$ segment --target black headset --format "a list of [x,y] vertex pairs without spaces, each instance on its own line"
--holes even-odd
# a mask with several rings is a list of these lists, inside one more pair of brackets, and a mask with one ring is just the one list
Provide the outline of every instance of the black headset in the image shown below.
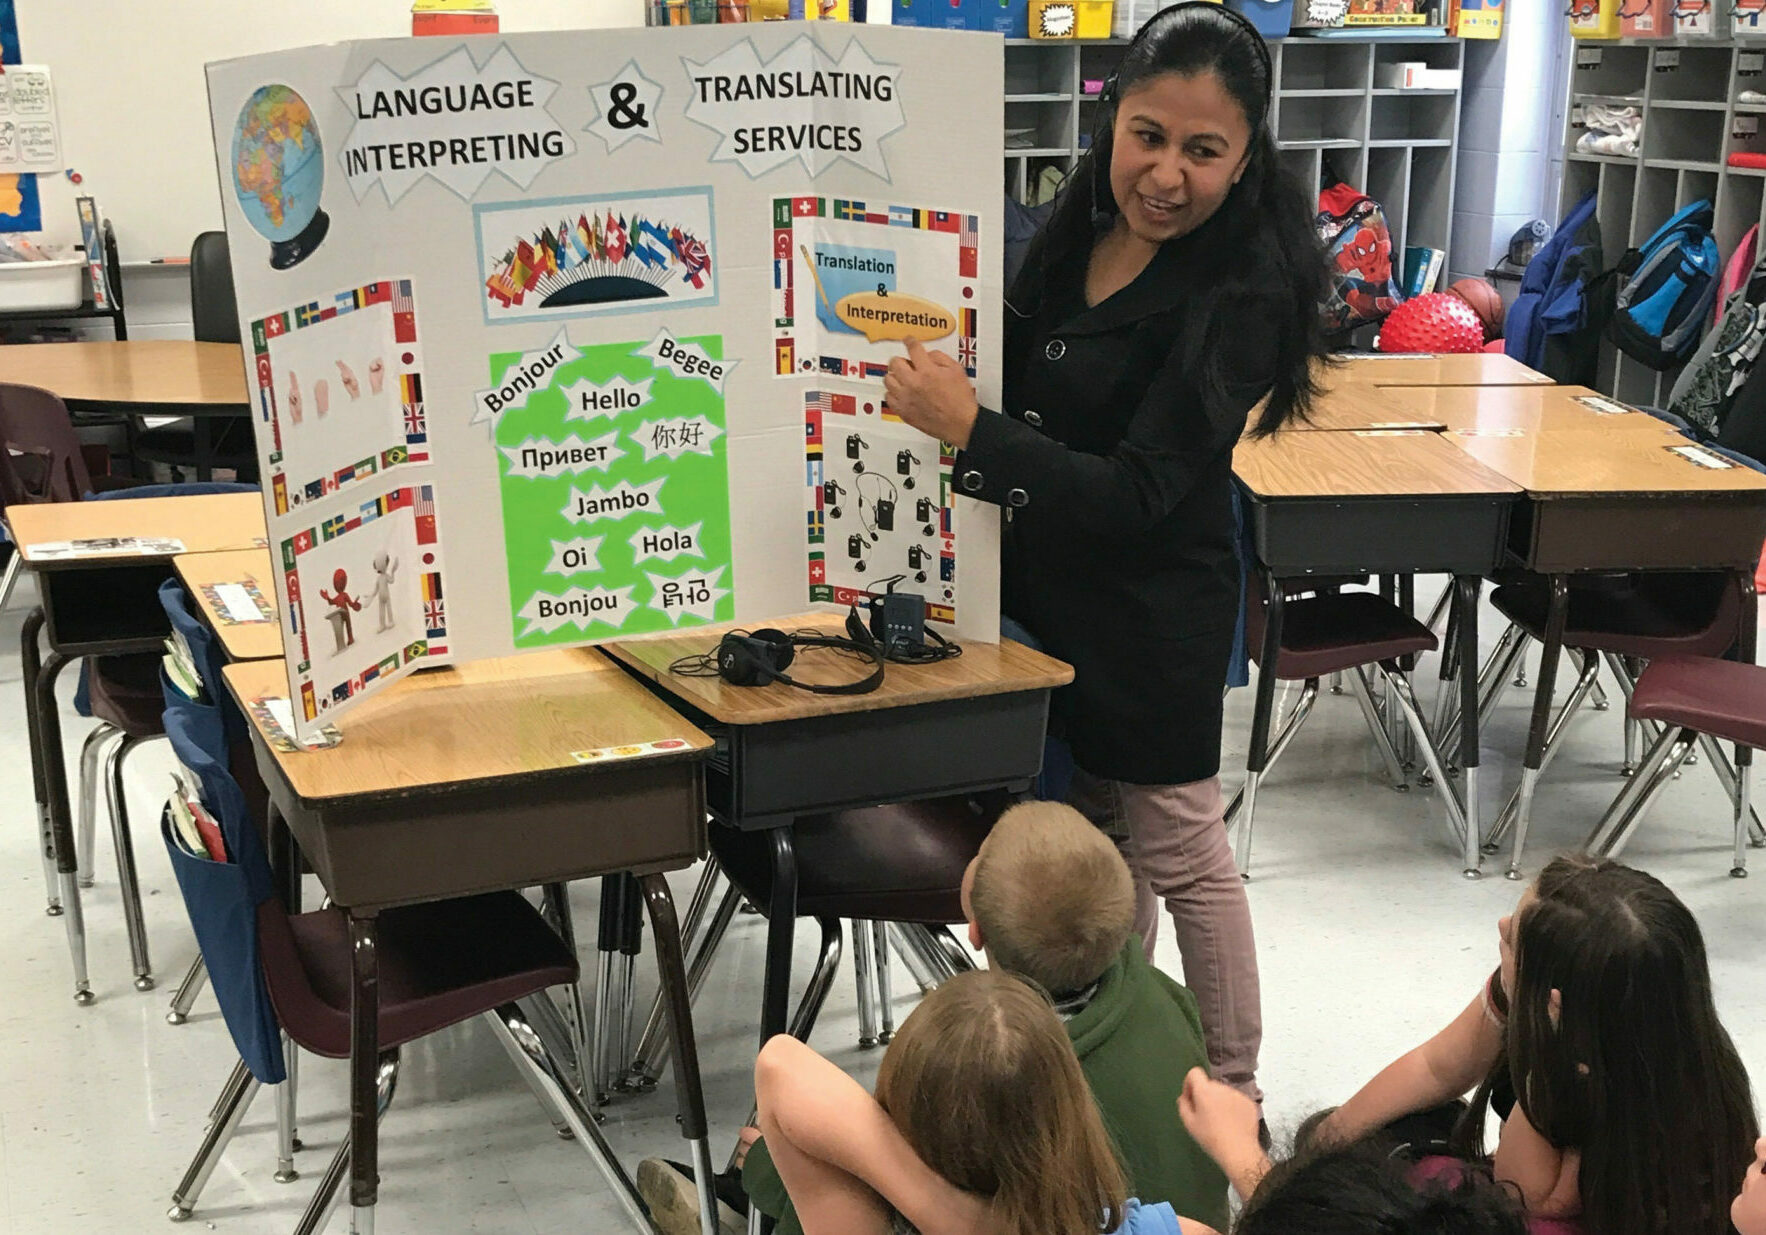
[[[885,672],[883,654],[877,646],[839,637],[816,635],[792,635],[773,628],[763,628],[750,632],[730,632],[723,636],[713,654],[717,675],[729,684],[737,686],[760,686],[776,682],[812,693],[827,695],[853,695],[869,693],[881,686]],[[828,648],[859,655],[872,665],[872,672],[861,681],[829,685],[808,683],[791,678],[786,671],[794,662],[798,649]]]
[[[1254,39],[1265,74],[1265,92],[1268,96],[1274,89],[1273,64],[1264,35],[1249,19],[1235,10],[1208,0],[1185,0],[1161,10],[1143,24],[1130,40],[1116,69],[1110,73],[1098,98],[1091,140],[1091,149],[1097,149],[1100,136],[1113,128],[1119,93],[1120,64],[1127,60],[1146,33],[1166,15],[1179,9],[1202,8],[1241,26]],[[1101,160],[1094,159],[1091,220],[1094,227],[1101,229],[1109,225],[1113,213],[1103,209],[1101,203],[1108,194],[1108,166]],[[1265,125],[1267,121],[1268,100],[1266,96]]]

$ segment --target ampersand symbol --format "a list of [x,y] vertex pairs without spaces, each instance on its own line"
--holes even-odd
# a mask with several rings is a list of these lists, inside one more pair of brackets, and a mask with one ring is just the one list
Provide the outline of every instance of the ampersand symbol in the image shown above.
[[618,82],[611,87],[610,94],[611,105],[608,116],[608,123],[615,129],[628,130],[634,127],[650,127],[646,114],[647,105],[631,106],[637,95],[637,86],[626,82]]
[[876,294],[880,297],[888,297],[888,288],[886,284],[878,283],[876,286]]

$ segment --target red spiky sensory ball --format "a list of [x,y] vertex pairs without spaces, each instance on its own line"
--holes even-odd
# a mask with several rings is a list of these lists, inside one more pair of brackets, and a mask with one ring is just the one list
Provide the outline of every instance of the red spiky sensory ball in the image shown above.
[[1378,345],[1380,351],[1388,353],[1473,353],[1482,351],[1485,339],[1484,326],[1477,314],[1465,300],[1449,293],[1427,293],[1404,302],[1387,317],[1382,327]]

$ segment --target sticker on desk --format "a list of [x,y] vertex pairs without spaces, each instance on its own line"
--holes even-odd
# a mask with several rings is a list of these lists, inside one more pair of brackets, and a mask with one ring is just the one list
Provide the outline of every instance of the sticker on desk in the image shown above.
[[124,537],[120,538],[96,538],[56,542],[41,542],[25,546],[25,557],[32,561],[45,561],[87,557],[150,556],[169,556],[183,553],[186,547],[181,540],[164,538]]
[[1455,436],[1466,437],[1483,437],[1516,438],[1525,436],[1525,431],[1517,427],[1472,427],[1453,431]]
[[1738,466],[1734,462],[1718,454],[1696,445],[1687,444],[1664,447],[1668,452],[1679,456],[1698,466],[1712,470],[1727,470]]
[[649,755],[682,751],[690,748],[690,743],[686,739],[670,738],[656,741],[572,752],[572,757],[578,764],[587,764],[614,761]]
[[1385,430],[1413,430],[1426,431],[1431,428],[1430,422],[1412,421],[1384,422],[1374,422],[1367,426],[1363,432]]
[[1430,435],[1428,431],[1423,429],[1369,429],[1352,431],[1354,436],[1365,438],[1376,437],[1420,437]]
[[203,584],[200,588],[218,622],[228,625],[271,622],[275,620],[274,605],[264,596],[255,580],[248,578],[239,582]]
[[1602,415],[1620,415],[1635,414],[1637,409],[1601,396],[1576,396],[1572,401]]
[[342,739],[341,733],[333,725],[323,725],[319,732],[322,740],[304,744],[294,737],[295,725],[292,706],[286,698],[270,696],[251,700],[247,710],[273,748],[284,753],[306,750],[324,749],[338,744]]

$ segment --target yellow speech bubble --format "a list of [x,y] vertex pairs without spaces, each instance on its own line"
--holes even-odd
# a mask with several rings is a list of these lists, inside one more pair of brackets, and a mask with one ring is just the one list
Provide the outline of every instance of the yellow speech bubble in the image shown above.
[[956,318],[950,311],[930,300],[903,293],[865,292],[843,296],[835,307],[835,314],[844,323],[863,334],[869,342],[918,340],[929,341],[945,337],[956,330]]

